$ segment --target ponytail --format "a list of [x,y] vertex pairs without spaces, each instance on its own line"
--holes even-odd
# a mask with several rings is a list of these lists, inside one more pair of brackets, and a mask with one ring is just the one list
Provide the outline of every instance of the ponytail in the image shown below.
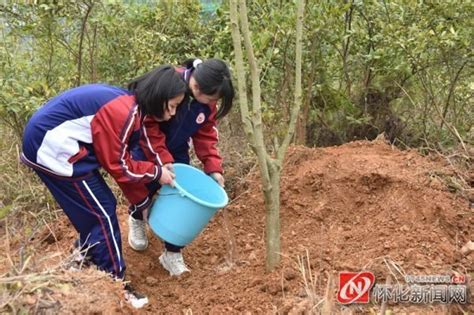
[[235,94],[232,82],[230,71],[226,63],[219,59],[212,58],[204,61],[192,58],[193,59],[187,59],[183,64],[187,69],[191,69],[194,78],[199,86],[201,92],[207,95],[213,95],[218,94],[222,101],[216,116],[218,119],[223,117],[231,110]]

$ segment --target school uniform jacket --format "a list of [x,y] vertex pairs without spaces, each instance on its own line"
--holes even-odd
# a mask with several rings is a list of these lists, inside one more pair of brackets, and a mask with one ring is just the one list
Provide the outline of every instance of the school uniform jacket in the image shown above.
[[[204,171],[208,174],[215,172],[223,173],[222,163],[222,159],[217,148],[218,136],[218,132],[216,125],[217,103],[205,104],[201,103],[192,98],[187,102],[179,106],[175,115],[170,121],[159,122],[153,117],[147,117],[144,122],[148,134],[146,135],[150,142],[146,146],[153,149],[145,151],[145,153],[152,152],[147,157],[150,159],[163,164],[175,162],[189,164],[190,160],[189,155],[189,148],[192,145],[199,160],[203,163]],[[191,69],[177,68],[177,71],[181,73],[186,82],[189,82],[189,78],[191,74]],[[155,127],[159,125],[159,130]]]
[[130,183],[135,183],[139,186],[158,180],[161,176],[161,167],[153,162],[134,159],[134,155],[138,150],[140,139],[144,139],[141,135],[146,135],[141,124],[142,118],[134,96],[126,90],[116,87],[100,84],[90,84],[71,89],[50,100],[37,111],[28,122],[24,131],[22,161],[30,167],[55,177],[77,179],[89,176],[101,166],[109,172],[122,189],[126,197],[133,204],[141,201],[146,194],[142,191],[135,191]]

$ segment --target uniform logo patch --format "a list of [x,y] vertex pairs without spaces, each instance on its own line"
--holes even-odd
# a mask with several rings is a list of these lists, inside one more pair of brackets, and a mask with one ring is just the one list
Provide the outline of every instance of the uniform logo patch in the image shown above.
[[202,124],[204,122],[205,118],[205,117],[204,113],[200,113],[197,117],[196,119],[196,123],[198,124]]

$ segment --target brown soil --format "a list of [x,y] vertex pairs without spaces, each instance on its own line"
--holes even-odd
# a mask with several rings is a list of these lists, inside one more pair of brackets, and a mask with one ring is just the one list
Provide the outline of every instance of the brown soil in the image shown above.
[[[133,252],[126,242],[127,229],[125,208],[120,209],[124,252],[129,278],[140,291],[149,296],[150,303],[141,313],[181,313],[185,312],[218,314],[229,313],[302,313],[310,309],[327,295],[329,302],[320,304],[315,310],[343,310],[335,300],[338,271],[373,270],[377,282],[384,283],[388,275],[401,279],[400,273],[425,275],[462,273],[474,276],[474,253],[464,257],[460,252],[461,246],[473,238],[474,212],[466,200],[446,190],[439,173],[447,174],[451,172],[442,160],[423,157],[414,151],[401,151],[382,142],[369,142],[359,141],[340,146],[321,149],[294,147],[289,149],[281,181],[281,263],[273,272],[265,273],[265,249],[264,242],[265,210],[257,171],[250,174],[224,213],[220,211],[200,236],[184,250],[184,257],[192,272],[184,277],[171,278],[157,260],[162,250],[161,242],[150,233],[151,244],[145,252]],[[56,310],[67,313],[130,312],[129,308],[120,301],[120,288],[107,278],[101,277],[88,286],[86,281],[59,294],[53,289],[51,295],[59,300]],[[57,223],[51,226],[56,238],[50,236],[40,244],[41,255],[67,251],[76,235],[63,216]],[[387,309],[431,313],[445,312],[447,308],[439,305],[410,306],[404,305],[389,305]],[[349,311],[367,313],[381,309],[377,304],[365,306],[350,306]],[[310,269],[314,283],[304,284],[303,273],[307,278]],[[462,305],[463,310],[474,311],[473,305]],[[458,306],[450,306],[449,311],[460,312]],[[88,293],[76,296],[75,290]]]

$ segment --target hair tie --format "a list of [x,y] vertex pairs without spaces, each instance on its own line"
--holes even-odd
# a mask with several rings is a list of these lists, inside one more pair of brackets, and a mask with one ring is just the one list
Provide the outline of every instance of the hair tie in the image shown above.
[[198,65],[202,63],[203,61],[200,59],[195,59],[193,62],[193,68],[194,68],[196,69]]

